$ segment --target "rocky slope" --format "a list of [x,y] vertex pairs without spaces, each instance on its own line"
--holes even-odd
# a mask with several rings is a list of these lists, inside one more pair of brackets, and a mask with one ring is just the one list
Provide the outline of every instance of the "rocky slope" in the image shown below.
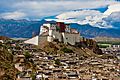
[[46,42],[41,43],[44,44],[39,46],[41,49],[49,54],[57,54],[72,53],[79,54],[79,56],[87,58],[85,57],[100,57],[98,56],[104,54],[102,52],[97,45],[97,43],[91,39],[88,39],[85,41],[80,42],[80,44],[74,46],[68,45],[70,44],[65,44],[58,42],[54,41],[56,42],[50,42],[52,43]]

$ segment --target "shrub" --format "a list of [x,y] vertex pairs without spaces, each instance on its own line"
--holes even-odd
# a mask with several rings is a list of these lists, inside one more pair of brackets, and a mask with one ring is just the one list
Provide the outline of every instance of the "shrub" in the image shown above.
[[30,53],[29,52],[25,52],[24,56],[25,56],[26,59],[28,59],[32,57]]
[[60,65],[61,63],[59,59],[56,59],[55,62],[55,64]]
[[63,51],[65,53],[73,53],[73,50],[72,50],[68,48],[62,48],[61,51]]

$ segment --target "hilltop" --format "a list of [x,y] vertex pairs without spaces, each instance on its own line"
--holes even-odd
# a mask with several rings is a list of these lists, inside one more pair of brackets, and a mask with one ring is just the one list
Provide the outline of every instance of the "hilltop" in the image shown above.
[[54,41],[55,42],[49,42],[45,41],[42,43],[40,44],[43,44],[38,46],[40,47],[37,47],[44,51],[49,55],[53,55],[56,54],[60,55],[64,55],[64,53],[71,53],[79,55],[78,57],[81,58],[86,59],[84,58],[94,57],[105,58],[109,58],[107,57],[115,58],[113,57],[112,56],[108,54],[108,55],[102,53],[101,49],[99,49],[99,47],[95,41],[91,39],[87,39],[86,41],[80,42],[80,44],[73,46],[69,44],[66,44]]

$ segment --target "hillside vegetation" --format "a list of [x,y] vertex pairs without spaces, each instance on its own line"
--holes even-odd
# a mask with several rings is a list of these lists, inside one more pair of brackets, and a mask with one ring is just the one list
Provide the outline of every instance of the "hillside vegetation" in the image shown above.
[[13,58],[12,52],[11,54],[9,50],[8,52],[8,45],[7,45],[0,43],[0,80],[15,80],[17,71],[14,67]]

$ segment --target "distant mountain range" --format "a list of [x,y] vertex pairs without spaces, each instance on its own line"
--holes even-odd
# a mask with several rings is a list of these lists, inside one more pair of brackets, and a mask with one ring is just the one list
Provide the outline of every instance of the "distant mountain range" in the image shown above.
[[13,38],[28,38],[32,37],[32,33],[35,32],[33,33],[37,35],[38,34],[39,34],[40,25],[45,21],[30,21],[23,19],[25,20],[16,20],[10,19],[8,20],[4,19],[0,19],[0,36],[5,36]]
[[[0,36],[5,36],[13,38],[28,38],[32,37],[32,35],[33,31],[35,35],[38,35],[39,33],[40,27],[45,21],[46,20],[36,21],[20,20],[16,20],[10,19],[8,20],[4,19],[0,19]],[[103,36],[110,37],[120,38],[120,24],[119,22],[114,22],[114,23],[112,22],[113,25],[119,27],[119,28],[112,28],[106,29],[102,28],[94,27],[88,24],[82,25],[75,23],[71,23],[71,28],[75,28],[82,34],[80,35],[88,38],[91,38],[99,36]]]
[[88,24],[84,25],[74,24],[75,23],[71,24],[72,29],[73,28],[75,28],[82,34],[80,35],[88,38],[101,37],[109,37],[116,38],[120,38],[120,29],[113,29],[115,28],[106,29],[102,28],[94,27]]
[[47,21],[62,21],[68,23],[70,23],[71,28],[75,28],[80,32],[81,36],[88,37],[86,38],[103,37],[107,37],[120,38],[120,8],[120,4],[116,4],[114,5],[106,6],[98,8],[92,9],[80,9],[74,10],[57,15],[45,17],[43,20],[39,21],[31,21],[23,19],[24,20],[17,20],[9,19],[7,20],[2,18],[1,20],[0,18],[0,36],[5,36],[13,38],[28,38],[32,37],[33,33],[35,34],[33,35],[39,35],[40,30],[40,26]]

